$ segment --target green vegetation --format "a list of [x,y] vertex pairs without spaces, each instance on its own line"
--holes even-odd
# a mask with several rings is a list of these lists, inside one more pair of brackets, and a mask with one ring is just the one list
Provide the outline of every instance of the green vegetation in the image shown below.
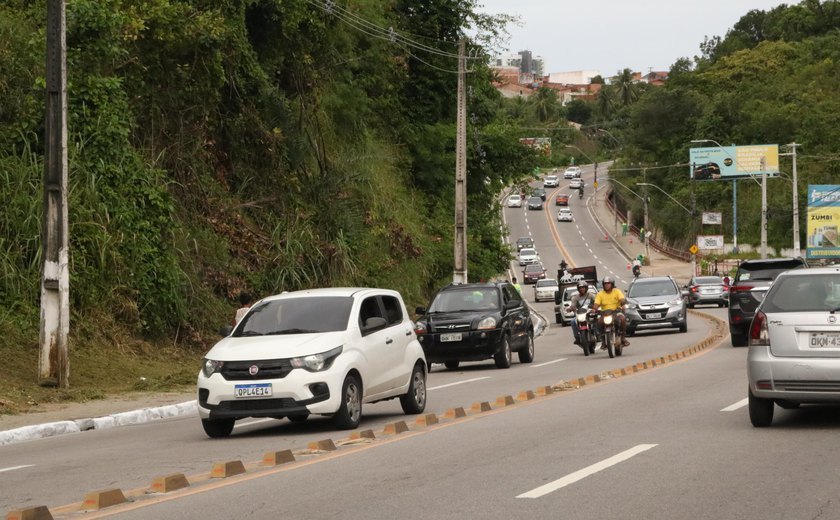
[[[508,19],[477,14],[474,1],[436,0],[426,2],[370,0],[351,5],[302,0],[284,1],[76,0],[67,3],[71,280],[71,388],[65,391],[37,387],[41,207],[44,160],[45,38],[46,8],[43,2],[6,1],[0,8],[0,192],[5,203],[0,218],[0,326],[4,331],[0,352],[6,361],[0,369],[0,414],[22,410],[40,401],[94,398],[111,392],[192,385],[202,353],[216,340],[216,328],[230,320],[240,291],[261,295],[319,286],[386,286],[402,291],[410,305],[421,303],[451,275],[457,61],[455,43],[471,29],[470,55],[481,57]],[[498,191],[519,180],[537,164],[533,151],[521,146],[500,112],[501,100],[482,61],[471,61],[469,136],[469,270],[472,278],[487,278],[505,270],[509,253],[499,237]]]

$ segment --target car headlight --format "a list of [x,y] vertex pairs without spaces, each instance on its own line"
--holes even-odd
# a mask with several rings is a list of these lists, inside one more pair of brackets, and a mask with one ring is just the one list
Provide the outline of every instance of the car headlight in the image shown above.
[[681,298],[677,298],[669,302],[669,305],[672,306],[681,306],[684,302],[685,301]]
[[478,322],[477,327],[478,330],[494,329],[497,325],[497,321],[495,317],[491,316],[484,318]]
[[638,304],[634,302],[627,302],[626,304],[626,308],[629,310],[634,310],[638,309]]
[[204,358],[202,365],[202,371],[205,377],[211,377],[215,372],[220,372],[225,362]]
[[311,372],[317,372],[329,369],[334,360],[342,351],[344,347],[340,346],[326,352],[301,357],[293,358],[290,360],[292,368],[302,368]]

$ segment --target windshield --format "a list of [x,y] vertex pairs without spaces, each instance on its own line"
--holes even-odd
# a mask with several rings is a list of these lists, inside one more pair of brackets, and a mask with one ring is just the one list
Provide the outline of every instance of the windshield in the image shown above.
[[679,294],[676,289],[674,284],[669,280],[663,280],[650,282],[636,283],[631,286],[628,296],[634,298],[665,296],[673,296]]
[[758,262],[742,265],[739,269],[737,275],[736,282],[743,281],[758,281],[756,280],[770,281],[774,280],[778,275],[787,270],[804,267],[801,261],[791,261],[789,262],[771,262],[766,263]]
[[543,288],[541,287],[557,286],[557,282],[554,280],[541,280],[537,281],[536,286],[537,287]]
[[439,292],[432,302],[428,312],[433,313],[439,313],[464,311],[499,310],[498,294],[496,289],[491,287],[481,288],[469,288],[454,290],[450,290]]
[[840,274],[822,274],[818,275],[790,276],[779,278],[765,298],[761,309],[766,313],[789,312],[815,312],[836,310],[840,305]]
[[525,267],[524,272],[528,273],[533,272],[544,272],[543,267],[537,264],[530,264]]
[[535,255],[536,254],[536,250],[531,248],[525,248],[521,249],[520,254],[523,256]]
[[353,302],[352,297],[302,297],[268,301],[255,306],[241,321],[232,335],[236,337],[291,334],[316,333],[346,330]]

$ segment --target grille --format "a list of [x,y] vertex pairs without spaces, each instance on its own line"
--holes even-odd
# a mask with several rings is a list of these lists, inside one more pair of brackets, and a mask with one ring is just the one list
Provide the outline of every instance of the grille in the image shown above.
[[778,380],[774,382],[776,390],[781,390],[795,392],[813,392],[840,393],[840,381],[808,380]]
[[434,326],[434,332],[444,333],[453,332],[463,332],[469,330],[470,324],[449,324],[445,325]]
[[[278,379],[284,378],[292,369],[289,359],[275,359],[273,360],[243,361],[229,361],[224,363],[221,373],[226,380],[233,381],[240,381]],[[259,369],[256,375],[252,376],[250,373],[250,367],[256,365]]]
[[217,411],[233,411],[237,412],[242,411],[252,412],[259,411],[271,411],[280,410],[286,408],[294,408],[298,406],[295,400],[291,398],[279,398],[275,399],[259,399],[228,401],[222,401],[218,406]]

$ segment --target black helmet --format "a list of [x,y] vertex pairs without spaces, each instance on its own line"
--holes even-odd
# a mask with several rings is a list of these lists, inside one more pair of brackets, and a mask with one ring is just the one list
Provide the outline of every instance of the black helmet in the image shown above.
[[579,280],[577,284],[577,288],[579,289],[581,288],[588,289],[588,283],[584,280]]
[[613,284],[611,285],[615,286],[615,282],[613,278],[609,276],[605,276],[603,280],[602,285],[606,285],[608,283]]

